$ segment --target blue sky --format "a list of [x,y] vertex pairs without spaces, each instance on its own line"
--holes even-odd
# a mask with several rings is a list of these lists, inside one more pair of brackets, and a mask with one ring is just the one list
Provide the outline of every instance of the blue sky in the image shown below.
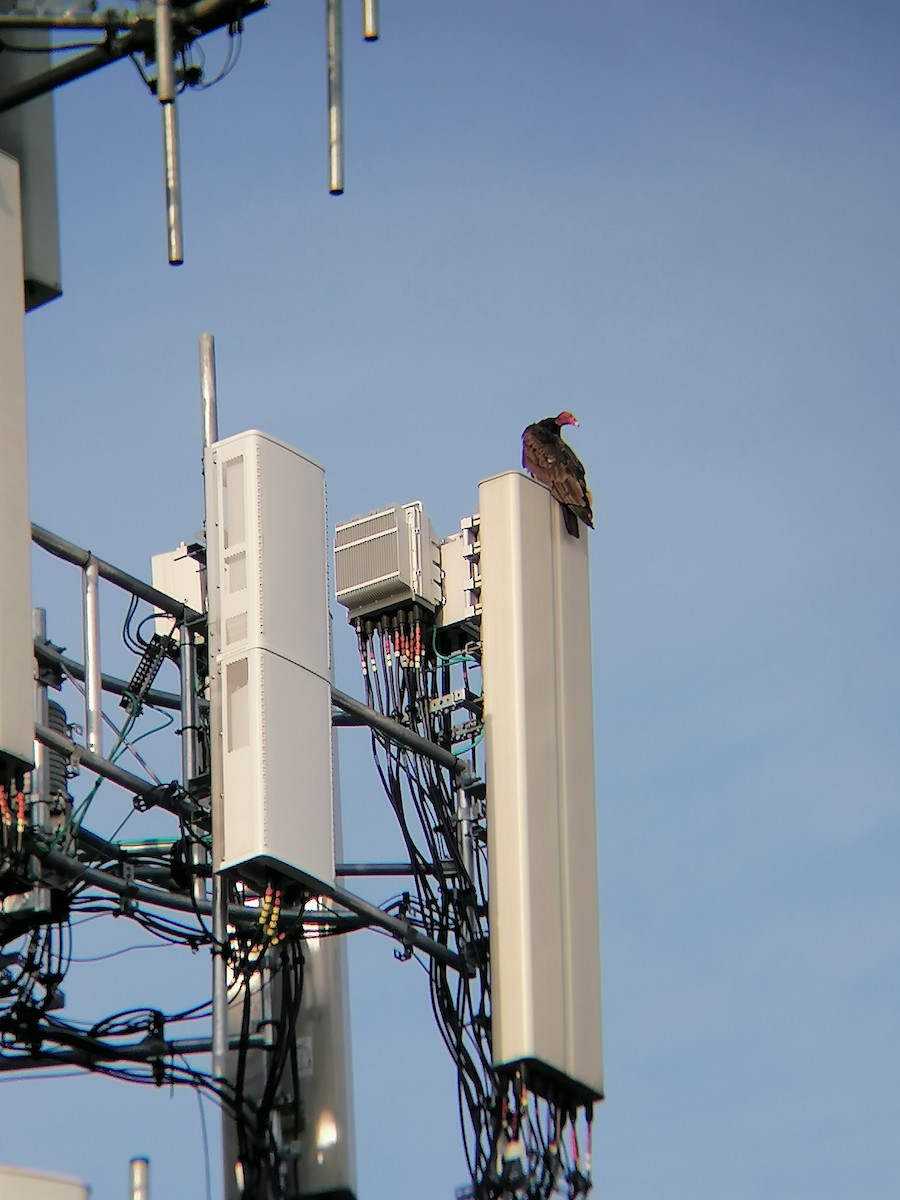
[[[476,506],[478,479],[518,464],[520,431],[531,420],[570,407],[583,422],[569,437],[588,468],[598,521],[591,543],[607,1090],[597,1123],[596,1195],[618,1200],[896,1197],[900,1181],[896,1118],[898,955],[897,553],[890,532],[898,505],[898,167],[900,15],[893,4],[719,0],[428,5],[382,0],[382,41],[363,45],[354,4],[346,10],[346,195],[327,196],[322,5],[277,0],[247,23],[241,60],[225,83],[182,101],[186,265],[165,264],[159,112],[128,62],[64,89],[56,97],[64,298],[27,318],[32,518],[138,574],[200,525],[197,334],[217,335],[221,433],[260,426],[326,466],[332,521],[420,497],[443,535]],[[351,955],[360,1200],[447,1198],[464,1178],[451,1073],[432,1023],[423,974],[395,962],[386,939],[355,935]],[[85,1177],[100,1200],[124,1196],[128,1157],[150,1154],[157,1196],[203,1195],[201,1133],[195,1099],[84,1080],[16,1084],[16,1119],[0,1126],[0,1159]],[[201,998],[206,966],[164,949],[83,967],[69,978],[73,1015],[104,1014],[132,999]],[[397,844],[360,734],[341,734],[347,858],[394,857]],[[39,558],[33,587],[55,640],[80,646],[76,581]],[[338,616],[338,686],[358,692],[352,646]],[[94,955],[130,933],[85,928]],[[117,663],[115,611],[109,599],[110,669]],[[207,41],[212,71],[225,45]],[[175,764],[162,740],[156,762]]]

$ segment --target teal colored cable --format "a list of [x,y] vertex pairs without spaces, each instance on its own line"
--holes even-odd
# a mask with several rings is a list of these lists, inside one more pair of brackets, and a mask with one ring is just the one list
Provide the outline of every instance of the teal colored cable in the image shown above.
[[482,741],[484,737],[484,732],[482,731],[471,743],[460,748],[451,750],[455,757],[469,752],[477,747]]
[[476,661],[473,656],[468,654],[446,655],[442,654],[437,648],[436,642],[437,626],[432,629],[432,648],[436,657],[443,662],[450,664],[459,664],[468,661]]
[[[80,828],[89,807],[103,781],[103,776],[98,776],[85,798],[72,812],[69,819],[55,836],[53,840],[53,845],[57,843],[72,831],[76,831]],[[131,710],[122,729],[118,731],[116,740],[109,756],[109,761],[114,763],[124,750],[123,744],[138,718],[135,712],[136,703],[133,696],[126,692],[124,694],[131,706]]]

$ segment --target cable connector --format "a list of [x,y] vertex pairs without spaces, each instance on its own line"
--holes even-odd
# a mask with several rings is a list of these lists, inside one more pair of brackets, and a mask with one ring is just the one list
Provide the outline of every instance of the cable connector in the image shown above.
[[143,709],[143,702],[166,658],[174,655],[177,648],[175,642],[171,637],[154,634],[147,645],[127,689],[120,701],[120,706],[135,716],[140,714]]
[[18,847],[21,851],[26,822],[26,804],[25,797],[22,791],[18,790],[16,794],[16,810],[17,816],[16,823]]

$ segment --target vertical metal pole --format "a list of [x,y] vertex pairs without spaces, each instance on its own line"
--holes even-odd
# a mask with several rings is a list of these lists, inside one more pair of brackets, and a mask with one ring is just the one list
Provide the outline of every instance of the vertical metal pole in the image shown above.
[[344,192],[343,169],[343,95],[342,72],[342,0],[326,0],[326,30],[328,82],[329,134],[329,190],[331,194],[340,194]]
[[202,443],[204,451],[218,439],[217,393],[216,387],[215,341],[212,333],[202,333],[199,340],[200,384],[201,399]]
[[182,625],[179,632],[180,642],[180,661],[182,716],[182,774],[185,787],[197,774],[198,745],[197,740],[196,654],[196,650],[193,632],[186,625]]
[[475,873],[473,836],[472,831],[472,811],[469,799],[464,789],[459,788],[457,795],[458,842],[463,865],[469,877],[470,882],[474,880]]
[[[34,765],[31,775],[31,824],[36,828],[47,830],[49,826],[49,751],[40,741],[34,740]],[[41,681],[39,664],[35,662],[34,707],[34,723],[45,726],[49,725],[47,685]],[[33,637],[38,641],[46,643],[46,610],[39,608],[32,608]]]
[[180,265],[183,261],[183,247],[179,148],[176,105],[176,90],[171,0],[156,0],[155,45],[157,65],[157,97],[162,107],[168,249],[169,264]]
[[[195,638],[192,630],[184,623],[179,629],[180,647],[181,703],[182,721],[181,744],[183,784],[186,790],[198,773],[199,743],[198,738],[198,713],[196,683],[197,660]],[[197,903],[205,903],[207,898],[205,877],[198,871],[192,880],[192,891]],[[204,846],[197,841],[191,845],[191,862],[196,867],[206,866],[208,855]]]
[[163,141],[164,145],[168,260],[171,265],[180,265],[184,262],[179,147],[176,106],[174,101],[163,105]]
[[130,1161],[129,1183],[130,1187],[129,1194],[130,1200],[149,1200],[149,1160],[145,1158],[135,1158]]
[[102,687],[100,653],[99,592],[99,578],[97,562],[92,558],[83,569],[83,611],[85,682],[85,724],[87,748],[99,755],[103,755],[102,736]]
[[378,0],[363,0],[363,31],[364,39],[368,41],[373,41],[379,39]]
[[[210,753],[211,785],[212,868],[212,929],[214,944],[212,963],[212,1072],[215,1079],[226,1079],[228,1070],[228,1007],[226,962],[223,949],[227,939],[227,919],[228,889],[227,880],[217,868],[222,859],[223,842],[221,792],[221,747],[216,734],[221,725],[221,714],[213,709],[209,715],[212,733]],[[204,452],[218,439],[218,423],[214,340],[212,334],[202,334],[200,340],[201,408]],[[218,648],[216,632],[210,627],[210,671],[214,669],[213,659]],[[216,702],[216,689],[211,689],[213,706]]]

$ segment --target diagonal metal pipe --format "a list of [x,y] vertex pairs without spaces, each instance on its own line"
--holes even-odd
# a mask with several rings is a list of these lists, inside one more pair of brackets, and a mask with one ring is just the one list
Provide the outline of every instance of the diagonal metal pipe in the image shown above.
[[[123,35],[110,37],[94,49],[75,56],[12,87],[0,91],[0,114],[117,61],[153,48],[155,39],[153,21],[143,21]],[[174,16],[175,43],[179,49],[200,35],[211,32],[268,7],[268,0],[199,0],[194,4],[177,10]]]

